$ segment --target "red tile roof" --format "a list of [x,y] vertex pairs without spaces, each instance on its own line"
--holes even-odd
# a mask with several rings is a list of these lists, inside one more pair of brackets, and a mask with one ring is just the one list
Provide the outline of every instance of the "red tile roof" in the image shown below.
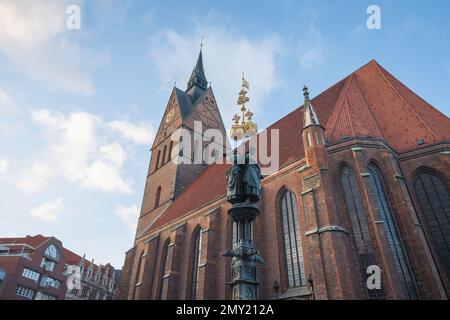
[[46,237],[40,234],[33,236],[20,237],[12,238],[0,238],[0,244],[26,244],[34,248],[38,247],[52,237]]
[[[443,141],[450,141],[450,119],[415,94],[383,68],[374,59],[356,71],[311,100],[320,122],[324,126],[326,137],[330,143],[335,143],[346,137],[370,137],[379,139],[384,141],[400,153],[417,148],[417,140],[423,140],[428,144]],[[150,231],[154,230],[226,194],[225,174],[229,166],[214,164],[205,169],[193,183],[189,185],[155,222]],[[279,129],[280,139],[279,153],[280,157],[280,168],[304,157],[302,141],[300,137],[303,120],[303,105],[267,128],[269,129]]]
[[[78,265],[79,263],[82,259],[82,257],[68,249],[64,248],[64,253],[65,263],[69,264],[70,265]],[[115,268],[108,263],[104,266],[100,266],[94,263],[93,268],[93,273],[95,274],[98,270],[100,268],[100,274],[102,275],[106,272],[108,265],[109,267],[109,276],[113,276],[113,269]],[[84,261],[84,270],[87,270],[92,263],[93,262],[86,259]]]

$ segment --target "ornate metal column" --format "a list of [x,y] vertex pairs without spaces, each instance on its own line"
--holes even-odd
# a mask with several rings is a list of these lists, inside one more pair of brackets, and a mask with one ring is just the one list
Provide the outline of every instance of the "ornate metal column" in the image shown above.
[[[232,287],[232,300],[254,300],[258,298],[257,291],[258,283],[256,269],[256,262],[264,263],[254,245],[252,233],[252,224],[259,213],[256,203],[260,200],[260,182],[261,176],[259,166],[248,151],[244,155],[239,154],[238,150],[234,150],[232,157],[233,164],[227,173],[227,201],[232,204],[228,212],[233,222],[234,237],[233,248],[226,251],[223,255],[225,256],[232,257],[231,269],[232,279],[231,283]],[[244,137],[249,138],[256,134],[257,130],[256,124],[250,121],[253,114],[244,106],[250,100],[246,96],[249,83],[243,78],[242,89],[239,94],[238,105],[241,105],[242,118],[242,122],[239,124],[240,116],[236,114],[233,119],[235,122],[231,130],[231,136],[235,141]]]

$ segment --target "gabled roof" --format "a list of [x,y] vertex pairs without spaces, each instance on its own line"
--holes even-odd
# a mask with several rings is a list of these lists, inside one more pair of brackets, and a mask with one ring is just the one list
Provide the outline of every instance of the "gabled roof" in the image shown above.
[[[325,129],[325,135],[330,144],[351,137],[364,137],[374,138],[384,141],[399,153],[405,152],[417,148],[417,140],[423,140],[428,144],[445,141],[450,141],[450,119],[415,94],[383,68],[374,59],[368,63],[311,100],[320,123]],[[229,167],[228,165],[213,164],[207,167],[194,182],[189,185],[155,222],[149,230],[150,232],[187,214],[226,194],[225,174]],[[304,109],[302,105],[266,129],[279,129],[279,146],[280,168],[288,165],[304,157],[304,152],[301,136],[303,121]]]

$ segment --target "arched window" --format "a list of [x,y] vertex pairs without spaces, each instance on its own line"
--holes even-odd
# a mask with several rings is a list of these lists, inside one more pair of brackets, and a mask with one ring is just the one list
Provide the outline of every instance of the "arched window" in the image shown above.
[[138,264],[136,272],[134,287],[133,298],[133,300],[137,298],[136,295],[136,286],[142,282],[142,277],[141,270],[143,266],[144,262],[145,253],[144,249],[141,253],[141,254],[139,257]]
[[419,175],[415,181],[414,188],[426,223],[429,231],[434,242],[437,253],[448,277],[450,277],[450,193],[448,187],[442,179],[434,173],[426,171]]
[[159,206],[160,204],[161,190],[161,186],[159,186],[156,191],[155,198],[155,208]]
[[306,284],[305,276],[304,263],[300,230],[296,199],[294,194],[286,189],[281,197],[280,207],[283,231],[286,262],[288,281],[289,288],[302,286]]
[[159,168],[160,162],[161,150],[158,150],[157,157],[156,165],[155,170]]
[[51,258],[55,260],[58,260],[59,258],[59,251],[57,246],[53,244],[51,244],[46,248],[45,253],[46,256]]
[[354,239],[360,264],[360,271],[363,281],[362,285],[364,288],[369,299],[385,299],[385,294],[383,288],[379,289],[374,289],[368,290],[366,283],[369,274],[367,274],[367,268],[371,265],[379,265],[377,261],[371,235],[370,237],[369,227],[366,214],[363,208],[361,198],[354,171],[348,166],[343,166],[340,172],[340,178],[343,192]]
[[161,165],[163,165],[166,161],[166,156],[167,146],[165,145],[163,149],[162,159],[161,161]]
[[368,171],[370,175],[370,180],[373,193],[376,200],[380,215],[383,221],[384,228],[388,241],[389,246],[393,257],[396,270],[400,280],[402,283],[410,299],[417,299],[417,292],[415,282],[414,282],[411,270],[399,233],[398,228],[386,191],[379,168],[373,164],[368,165]]
[[168,161],[171,160],[172,156],[173,142],[174,141],[171,141],[169,146]]
[[195,301],[197,294],[197,290],[199,278],[199,270],[201,254],[201,248],[202,230],[199,226],[195,231],[193,239],[192,252],[191,254],[192,258],[192,262],[190,291],[190,299]]
[[167,239],[164,244],[162,253],[162,259],[161,272],[160,279],[159,296],[160,301],[162,298],[164,282],[165,278],[168,276],[169,272],[169,249],[170,239]]

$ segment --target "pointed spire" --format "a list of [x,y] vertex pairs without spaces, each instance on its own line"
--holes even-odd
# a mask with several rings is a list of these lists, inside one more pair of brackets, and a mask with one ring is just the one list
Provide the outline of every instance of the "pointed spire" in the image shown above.
[[309,96],[308,87],[307,89],[306,84],[303,88],[304,102],[304,117],[303,128],[305,128],[311,125],[320,125],[318,118],[312,105]]
[[202,52],[203,43],[202,43],[196,64],[188,82],[186,93],[187,92],[191,91],[192,88],[197,87],[202,88],[200,89],[206,90],[208,84],[204,71],[203,63]]

